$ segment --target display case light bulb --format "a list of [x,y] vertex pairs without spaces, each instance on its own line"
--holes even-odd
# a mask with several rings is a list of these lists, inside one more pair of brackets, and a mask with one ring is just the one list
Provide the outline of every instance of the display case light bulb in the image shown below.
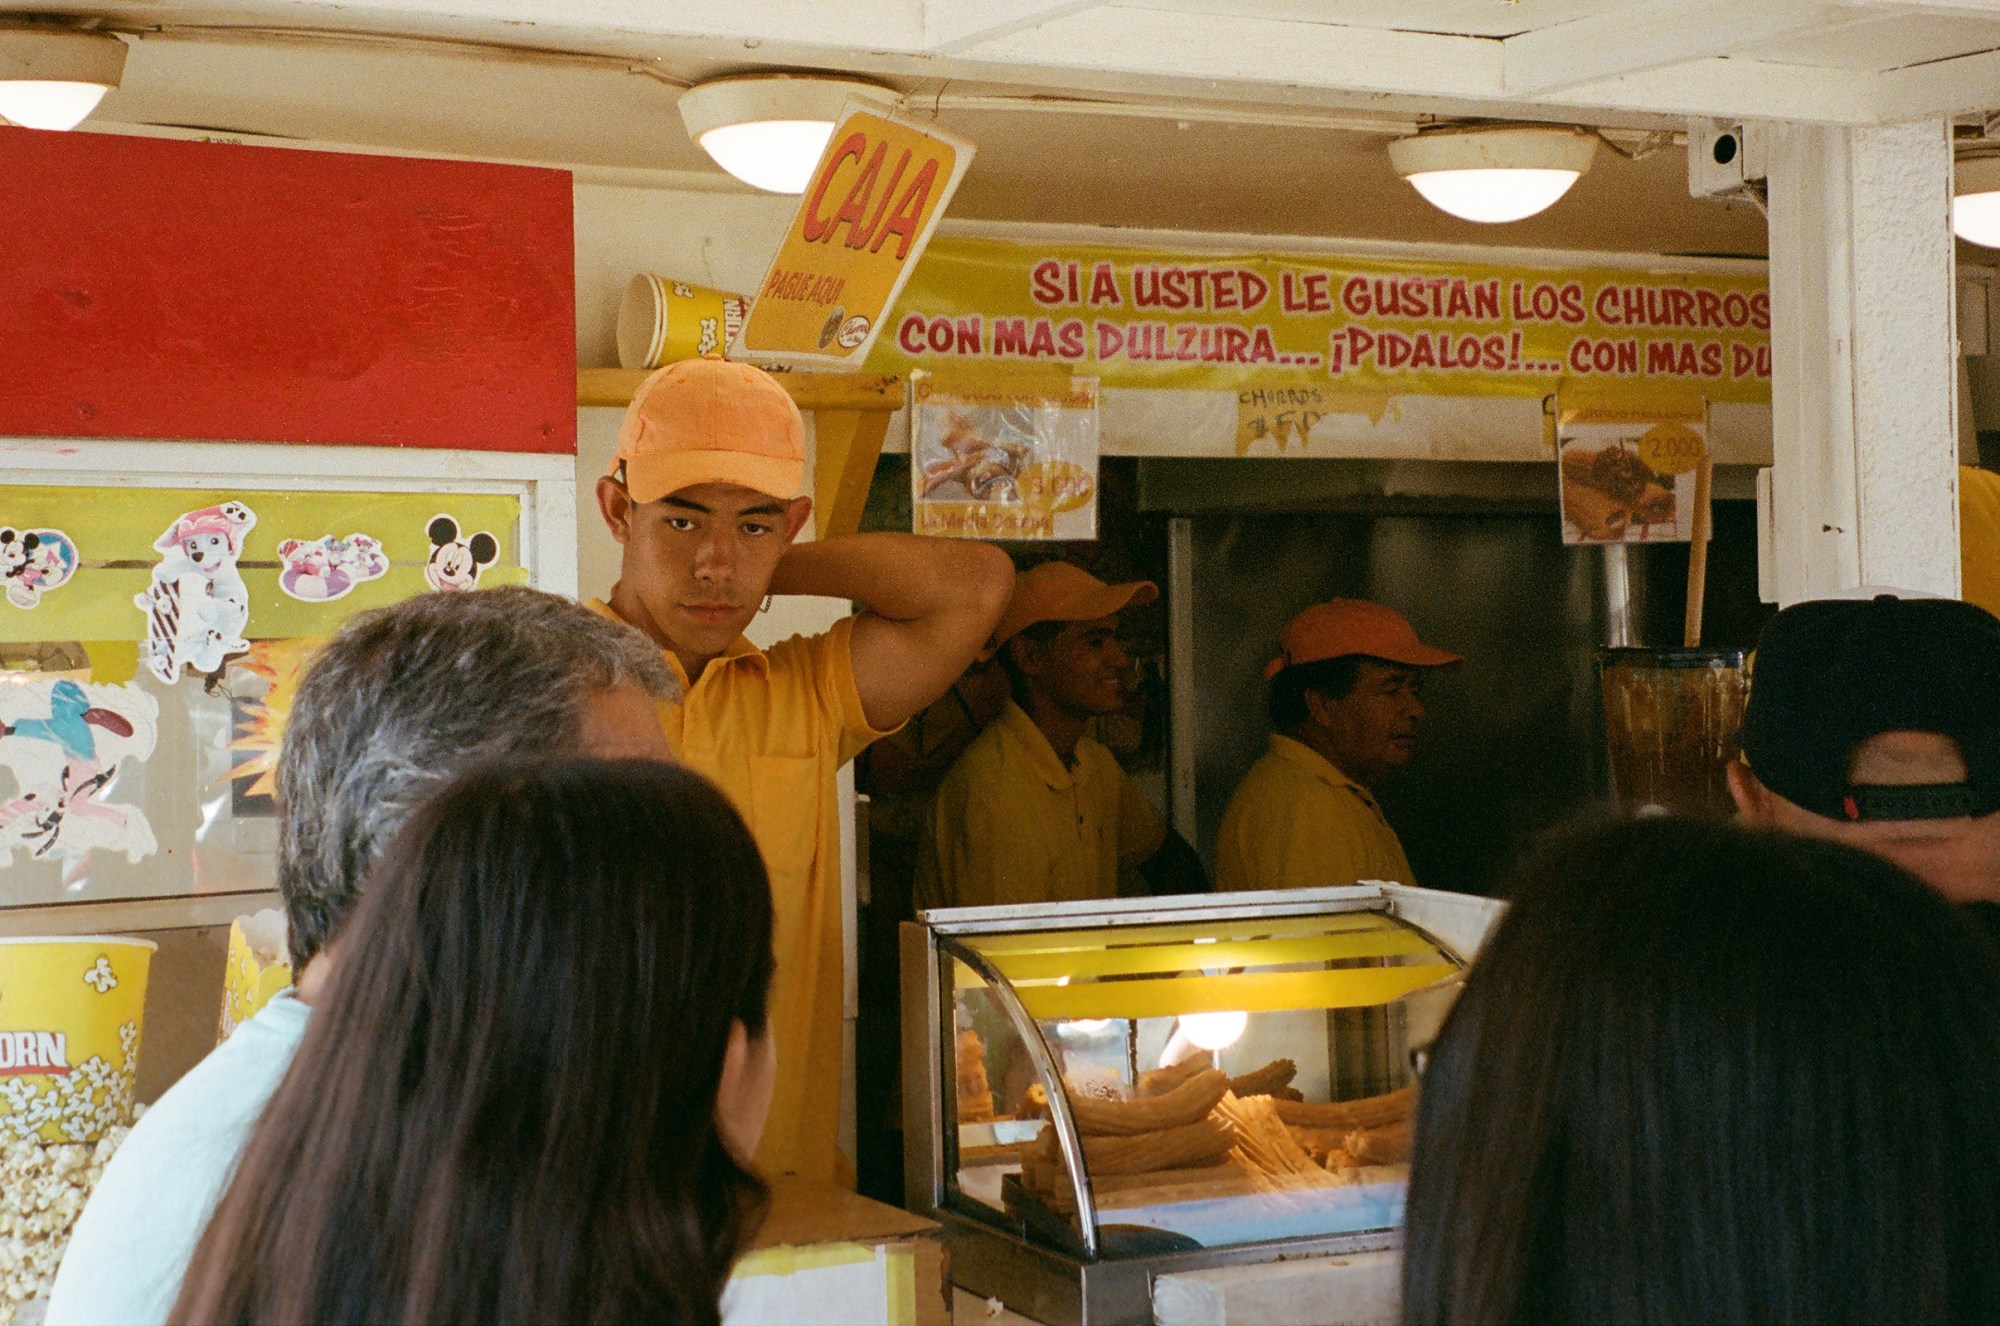
[[1183,1014],[1178,1017],[1179,1029],[1187,1041],[1205,1051],[1218,1052],[1236,1043],[1247,1029],[1248,1014],[1240,1011]]

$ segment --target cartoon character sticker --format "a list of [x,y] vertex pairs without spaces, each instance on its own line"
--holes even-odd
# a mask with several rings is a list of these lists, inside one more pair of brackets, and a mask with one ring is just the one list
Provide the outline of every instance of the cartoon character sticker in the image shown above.
[[140,808],[103,799],[103,790],[122,765],[150,758],[156,741],[157,701],[135,686],[82,683],[65,677],[0,686],[0,768],[11,774],[15,785],[11,798],[0,804],[0,866],[8,865],[17,851],[26,851],[32,859],[79,859],[94,848],[122,854],[134,864],[158,851],[153,831]]
[[467,591],[475,589],[484,570],[494,563],[498,555],[498,542],[491,533],[483,531],[471,535],[469,539],[461,539],[458,522],[449,515],[438,515],[427,524],[427,534],[433,546],[425,568],[425,578],[434,590],[445,592]]
[[343,538],[329,535],[311,541],[288,539],[279,542],[277,550],[281,565],[280,587],[288,596],[307,602],[328,602],[345,597],[357,585],[384,576],[391,566],[378,541],[358,531]]
[[256,523],[256,515],[241,502],[232,501],[183,514],[153,544],[163,558],[153,569],[149,588],[134,597],[134,605],[149,616],[148,638],[141,648],[141,660],[162,682],[172,685],[185,667],[210,676],[220,672],[228,657],[248,651],[249,642],[242,636],[249,617],[249,594],[237,566],[245,536]]
[[81,561],[76,543],[63,531],[43,528],[21,530],[7,526],[0,528],[0,581],[4,581],[6,597],[15,607],[28,610],[39,606],[42,595],[61,587],[72,578]]

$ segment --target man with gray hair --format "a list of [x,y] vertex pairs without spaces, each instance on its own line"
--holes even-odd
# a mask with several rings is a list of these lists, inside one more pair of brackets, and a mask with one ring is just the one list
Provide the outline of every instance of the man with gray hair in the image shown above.
[[523,587],[429,595],[358,615],[311,660],[288,719],[277,771],[281,826],[277,883],[284,902],[296,989],[280,994],[162,1096],[116,1153],[80,1219],[52,1289],[49,1323],[164,1323],[175,1300],[190,1256],[267,1100],[283,1076],[303,1035],[311,1002],[338,956],[329,949],[356,903],[378,853],[422,801],[450,777],[474,765],[574,755],[671,759],[655,705],[678,697],[678,685],[656,648],[638,632],[567,600]]

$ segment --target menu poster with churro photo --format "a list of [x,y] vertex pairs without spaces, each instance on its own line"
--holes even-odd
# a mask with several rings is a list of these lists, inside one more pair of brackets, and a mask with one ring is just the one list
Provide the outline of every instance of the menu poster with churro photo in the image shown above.
[[1094,378],[997,381],[992,384],[940,380],[928,372],[911,374],[913,530],[921,535],[1002,540],[1088,540],[1096,538],[1099,453],[1098,381]]
[[1696,473],[1706,449],[1705,424],[1699,420],[1620,421],[1565,419],[1558,430],[1561,505],[1564,544],[1658,542],[1688,542],[1693,535]]

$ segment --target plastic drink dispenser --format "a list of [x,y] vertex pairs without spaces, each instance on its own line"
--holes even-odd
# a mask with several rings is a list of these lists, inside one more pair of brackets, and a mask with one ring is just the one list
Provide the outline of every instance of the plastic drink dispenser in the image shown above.
[[1737,756],[1736,735],[1742,723],[1747,693],[1745,650],[1732,648],[1605,648],[1597,651],[1613,799],[1627,813],[1666,812],[1724,818],[1734,812],[1724,770]]

